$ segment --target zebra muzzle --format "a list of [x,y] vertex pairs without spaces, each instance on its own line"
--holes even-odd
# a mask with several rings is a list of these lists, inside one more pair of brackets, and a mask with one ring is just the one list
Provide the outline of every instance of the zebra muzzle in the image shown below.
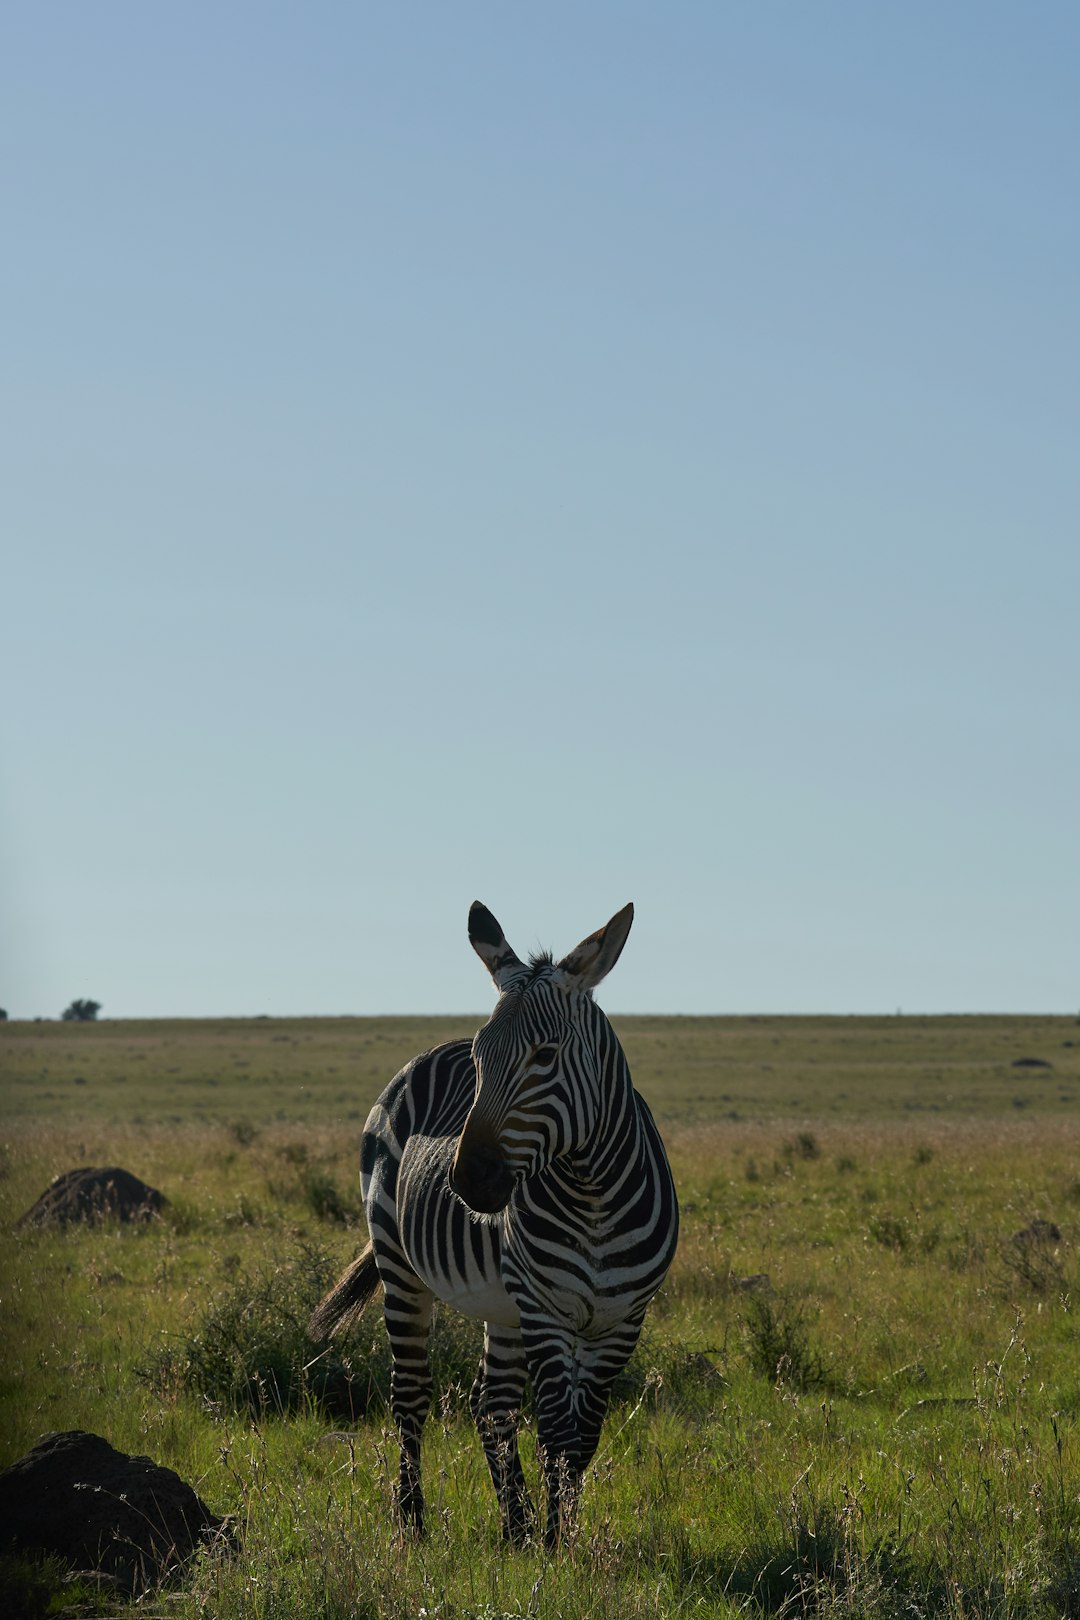
[[507,1163],[495,1135],[484,1129],[470,1130],[467,1126],[459,1142],[450,1176],[450,1185],[453,1191],[469,1208],[478,1213],[488,1214],[500,1212],[507,1204],[515,1184],[515,1174]]

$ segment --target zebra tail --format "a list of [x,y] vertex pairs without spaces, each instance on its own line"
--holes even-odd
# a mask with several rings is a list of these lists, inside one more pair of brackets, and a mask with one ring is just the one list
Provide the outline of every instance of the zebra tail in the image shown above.
[[309,1320],[308,1331],[312,1340],[321,1341],[337,1335],[356,1325],[362,1313],[378,1289],[380,1281],[375,1260],[373,1245],[369,1243],[314,1309]]

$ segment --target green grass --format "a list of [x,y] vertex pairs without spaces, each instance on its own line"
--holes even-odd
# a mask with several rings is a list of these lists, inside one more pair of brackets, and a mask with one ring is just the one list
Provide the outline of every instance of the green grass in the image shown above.
[[[473,1020],[358,1020],[0,1026],[5,1113],[0,1155],[0,1218],[8,1231],[54,1174],[79,1164],[118,1163],[164,1191],[171,1203],[157,1224],[10,1235],[0,1262],[6,1349],[0,1368],[0,1464],[52,1429],[84,1427],[177,1469],[217,1512],[235,1513],[244,1539],[240,1558],[200,1562],[166,1606],[180,1620],[269,1617],[613,1617],[766,1614],[981,1616],[1037,1620],[1080,1614],[1080,1347],[1075,1243],[1080,1226],[1080,1028],[1073,1019],[898,1019],[616,1019],[633,1069],[667,1137],[685,1215],[679,1253],[612,1410],[585,1493],[578,1540],[556,1558],[502,1550],[493,1495],[465,1402],[477,1336],[448,1312],[439,1326],[437,1399],[424,1446],[431,1533],[423,1545],[399,1542],[389,1508],[397,1451],[385,1406],[387,1357],[377,1306],[335,1363],[304,1339],[306,1303],[364,1241],[355,1184],[359,1132],[371,1100],[410,1053],[476,1026]],[[45,1613],[56,1576],[7,1566],[27,1612]],[[1024,1246],[1013,1239],[1036,1218],[1057,1224],[1061,1241]]]
[[[1080,1102],[1080,1023],[1067,1017],[895,1018],[614,1018],[637,1085],[660,1114],[685,1121],[726,1118],[836,1121],[1058,1113],[1073,1117]],[[0,1024],[0,1054],[7,1119],[192,1123],[225,1121],[240,1135],[272,1123],[359,1123],[388,1079],[409,1057],[442,1041],[472,1034],[483,1017],[470,1018],[276,1019]],[[1033,1058],[1048,1067],[1018,1066]]]

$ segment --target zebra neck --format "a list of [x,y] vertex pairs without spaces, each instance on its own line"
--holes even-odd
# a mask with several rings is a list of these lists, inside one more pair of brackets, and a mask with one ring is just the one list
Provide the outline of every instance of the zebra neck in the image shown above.
[[625,1191],[628,1182],[633,1183],[645,1170],[646,1149],[636,1097],[624,1059],[615,1085],[609,1085],[601,1115],[586,1147],[578,1153],[568,1155],[561,1163],[562,1178],[591,1199],[606,1203],[618,1201]]

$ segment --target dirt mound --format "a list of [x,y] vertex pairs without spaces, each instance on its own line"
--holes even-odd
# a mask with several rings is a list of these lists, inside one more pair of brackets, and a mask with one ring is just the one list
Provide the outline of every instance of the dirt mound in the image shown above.
[[35,1203],[19,1220],[18,1226],[44,1227],[82,1221],[92,1222],[108,1217],[126,1221],[151,1219],[168,1202],[161,1193],[122,1168],[76,1168],[58,1176]]
[[228,1520],[214,1515],[176,1473],[143,1457],[120,1453],[101,1437],[79,1430],[47,1435],[25,1455],[0,1474],[0,1542],[13,1543],[22,1552],[50,1552],[79,1569],[100,1570],[126,1590],[135,1591],[160,1583],[179,1568],[201,1542],[232,1538]]

